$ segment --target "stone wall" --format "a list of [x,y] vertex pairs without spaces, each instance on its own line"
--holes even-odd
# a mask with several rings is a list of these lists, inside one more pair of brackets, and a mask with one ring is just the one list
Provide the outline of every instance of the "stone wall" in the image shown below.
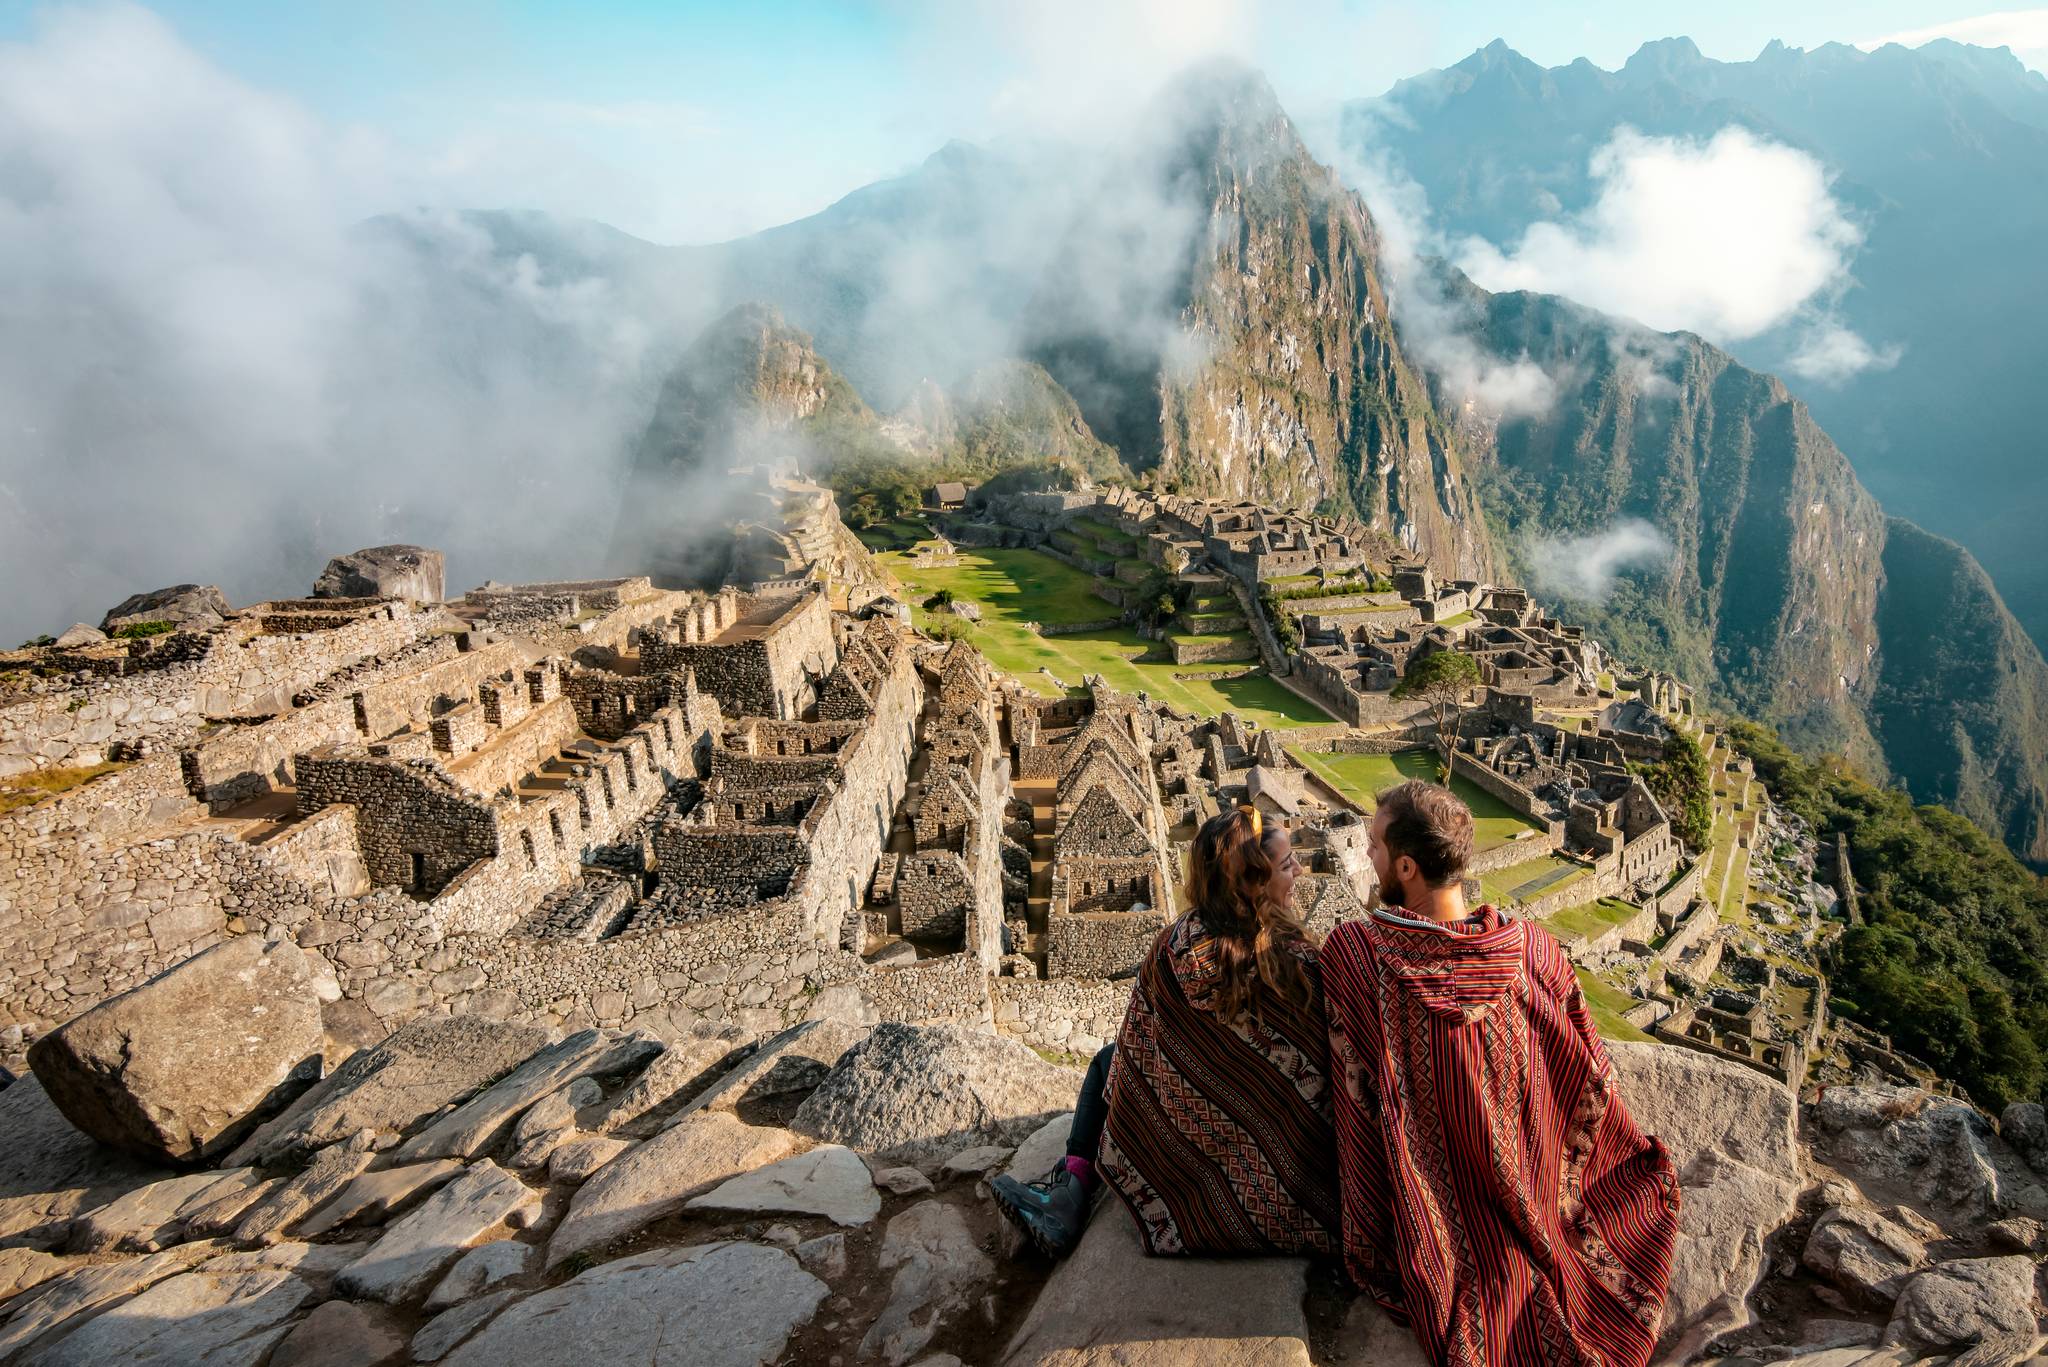
[[1042,981],[1030,978],[998,977],[993,984],[996,1029],[1042,1051],[1088,1057],[1115,1039],[1131,999],[1131,982],[1072,978]]
[[1241,660],[1247,658],[1248,639],[1227,638],[1218,640],[1190,642],[1171,640],[1167,642],[1173,652],[1173,662],[1177,665],[1196,665],[1216,662]]
[[1050,916],[1048,923],[1047,978],[1103,978],[1135,971],[1160,930],[1171,921],[1170,914],[1162,910]]
[[1535,795],[1515,781],[1460,751],[1453,750],[1451,761],[1452,777],[1463,778],[1506,804],[1517,813],[1551,833],[1553,844],[1561,843],[1564,833],[1563,823],[1551,818],[1547,807]]
[[335,629],[287,635],[265,634],[258,614],[241,615],[203,633],[175,633],[160,650],[174,653],[181,661],[165,668],[96,679],[85,686],[25,696],[0,706],[0,777],[45,767],[89,765],[104,761],[112,744],[170,746],[188,743],[208,720],[268,717],[291,709],[294,699],[345,665],[401,648],[417,638],[427,617],[415,616],[409,604],[385,603]]

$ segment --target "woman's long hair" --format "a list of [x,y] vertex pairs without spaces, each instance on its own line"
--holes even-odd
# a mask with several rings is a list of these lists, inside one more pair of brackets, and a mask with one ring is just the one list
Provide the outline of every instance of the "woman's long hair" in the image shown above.
[[1274,893],[1275,863],[1266,842],[1263,821],[1255,809],[1240,807],[1216,815],[1202,825],[1190,850],[1185,898],[1217,940],[1223,980],[1216,996],[1216,1011],[1225,1021],[1239,1022],[1248,1012],[1256,1018],[1264,993],[1301,1008],[1310,1005],[1316,995],[1299,950],[1315,941],[1289,904]]

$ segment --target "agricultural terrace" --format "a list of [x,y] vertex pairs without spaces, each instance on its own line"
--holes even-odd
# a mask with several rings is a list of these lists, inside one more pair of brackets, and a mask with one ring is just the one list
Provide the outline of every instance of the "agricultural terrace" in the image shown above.
[[[1266,727],[1288,728],[1329,723],[1331,719],[1314,705],[1262,674],[1227,678],[1178,678],[1174,675],[1225,670],[1238,666],[1230,662],[1185,667],[1145,657],[1159,648],[1125,627],[1041,637],[1026,624],[1069,625],[1118,617],[1119,610],[1094,594],[1090,576],[1034,549],[962,549],[947,565],[919,565],[901,551],[884,551],[878,558],[903,584],[918,626],[929,629],[942,621],[976,647],[998,668],[1046,697],[1080,692],[1085,676],[1099,673],[1112,688],[1146,694],[1195,715],[1214,716],[1227,710]],[[981,609],[980,622],[968,622],[950,613],[926,612],[920,604],[943,589]],[[1236,637],[1245,644],[1240,664],[1249,667],[1257,658],[1249,637]]]
[[[1427,748],[1415,748],[1388,754],[1346,754],[1303,751],[1296,752],[1309,767],[1367,814],[1375,810],[1375,794],[1408,778],[1420,778],[1435,782],[1439,775],[1436,752]],[[1454,777],[1450,787],[1471,809],[1475,818],[1475,850],[1484,852],[1519,839],[1535,839],[1541,829],[1489,793],[1462,778]],[[1539,875],[1533,868],[1519,882],[1526,882]]]

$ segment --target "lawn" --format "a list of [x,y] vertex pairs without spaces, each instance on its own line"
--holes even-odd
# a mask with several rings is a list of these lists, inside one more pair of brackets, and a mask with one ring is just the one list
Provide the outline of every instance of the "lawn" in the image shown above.
[[1551,854],[1546,854],[1480,876],[1483,900],[1505,908],[1543,895],[1575,881],[1589,872],[1583,865]]
[[[1122,627],[1045,637],[1028,630],[1026,623],[1063,624],[1103,619],[1114,611],[1091,593],[1091,577],[1028,548],[962,550],[957,564],[923,569],[894,554],[881,557],[903,583],[914,606],[941,588],[981,606],[982,621],[966,626],[966,637],[999,669],[1045,696],[1057,696],[1062,688],[1078,693],[1085,676],[1099,673],[1113,689],[1141,692],[1195,715],[1213,716],[1229,709],[1258,724],[1279,728],[1324,724],[1331,719],[1315,706],[1263,675],[1211,680],[1173,678],[1183,668],[1168,661],[1137,661],[1155,645]],[[931,620],[920,606],[913,613],[920,626]],[[1249,662],[1256,653],[1247,637],[1245,657]]]
[[1577,936],[1592,938],[1628,921],[1641,911],[1640,907],[1612,898],[1601,899],[1562,910],[1545,919],[1544,924],[1561,941]]
[[[1420,747],[1385,755],[1302,752],[1300,757],[1321,776],[1366,812],[1373,811],[1375,794],[1409,777],[1436,780],[1438,773],[1435,751]],[[1462,778],[1454,778],[1450,787],[1473,811],[1476,825],[1475,849],[1491,850],[1538,828],[1488,793]]]
[[910,549],[919,542],[930,538],[932,534],[928,526],[921,521],[895,520],[857,530],[856,537],[871,551],[901,551]]
[[1621,1013],[1636,1004],[1635,999],[1583,968],[1577,970],[1583,995],[1597,1030],[1605,1039],[1635,1042],[1655,1042],[1652,1036],[1625,1020]]

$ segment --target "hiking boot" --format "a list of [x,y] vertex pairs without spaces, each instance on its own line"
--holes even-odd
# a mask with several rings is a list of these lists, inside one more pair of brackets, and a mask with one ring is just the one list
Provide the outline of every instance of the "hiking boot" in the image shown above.
[[1092,1192],[1061,1162],[1042,1180],[1026,1184],[1003,1174],[990,1183],[994,1197],[1003,1213],[1022,1230],[1041,1251],[1054,1258],[1063,1258],[1076,1247],[1089,1219]]

